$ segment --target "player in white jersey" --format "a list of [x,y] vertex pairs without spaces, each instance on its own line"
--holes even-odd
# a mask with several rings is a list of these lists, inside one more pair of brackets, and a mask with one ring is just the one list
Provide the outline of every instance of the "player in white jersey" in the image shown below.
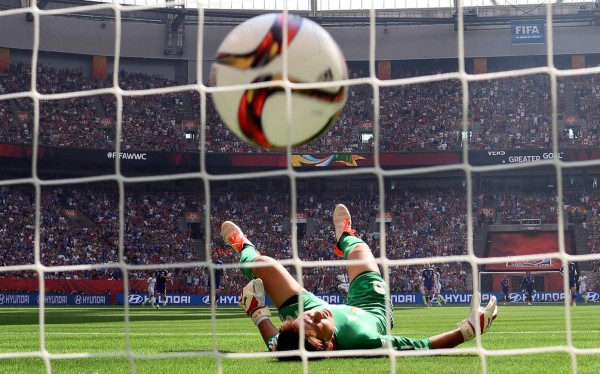
[[587,303],[587,276],[584,274],[583,274],[579,277],[578,281],[579,285],[579,291],[585,303]]
[[143,301],[142,306],[145,306],[150,300],[151,305],[154,307],[159,308],[157,304],[155,304],[155,290],[156,278],[155,278],[151,276],[147,278],[147,290],[148,294],[146,299]]
[[435,269],[434,276],[434,297],[436,300],[438,306],[440,306],[443,304],[441,303],[446,304],[446,302],[445,298],[441,295],[441,270],[439,267]]
[[338,289],[342,294],[344,301],[347,299],[348,289],[349,289],[348,276],[347,274],[343,273],[344,274],[339,274],[338,273],[337,278],[339,282]]

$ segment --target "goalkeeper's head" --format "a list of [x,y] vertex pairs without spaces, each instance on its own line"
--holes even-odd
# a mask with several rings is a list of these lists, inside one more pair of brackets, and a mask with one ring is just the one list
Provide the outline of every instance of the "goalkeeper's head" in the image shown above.
[[[303,313],[297,318],[284,321],[280,327],[276,347],[276,351],[286,351],[299,349],[300,331],[300,323],[304,321],[304,346],[306,350],[311,352],[318,351],[328,351],[334,349],[334,331],[333,314],[326,308],[321,310],[310,310]],[[288,360],[301,359],[297,355],[290,357],[280,357],[280,360]]]

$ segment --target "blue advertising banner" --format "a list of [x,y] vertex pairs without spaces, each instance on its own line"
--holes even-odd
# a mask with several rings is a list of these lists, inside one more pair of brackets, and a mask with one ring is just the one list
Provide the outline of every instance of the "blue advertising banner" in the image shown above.
[[[96,305],[110,305],[109,295],[74,295],[52,294],[47,294],[45,297],[45,304],[51,306],[62,305],[67,306]],[[0,293],[0,306],[6,305],[15,306],[35,306],[39,305],[39,295],[32,293],[15,294],[11,293]]]
[[[110,305],[110,299],[108,295],[72,295],[50,294],[45,296],[45,304],[49,306],[88,306]],[[31,293],[0,293],[0,306],[39,306],[39,295]],[[205,306],[209,305],[209,295],[201,295],[175,294],[167,296],[167,303],[171,305]],[[423,299],[420,293],[391,293],[390,298],[393,305],[423,305]],[[533,294],[533,302],[546,302],[563,303],[565,297],[563,292],[540,291]],[[448,305],[467,304],[471,303],[472,293],[442,293]],[[344,300],[342,294],[317,294],[316,296],[331,304],[342,304]],[[223,305],[238,305],[240,295],[232,295],[219,295],[218,304]],[[147,294],[129,294],[129,305],[140,305],[146,298]],[[511,292],[509,296],[511,302],[524,302],[524,294],[519,292]],[[504,297],[499,293],[482,293],[482,303],[487,303],[492,295],[496,296],[500,303]],[[588,302],[600,302],[600,292],[590,291],[587,294]],[[124,293],[118,293],[116,298],[117,304],[124,305]],[[267,297],[267,305],[273,304]],[[578,301],[583,301],[578,293]],[[437,303],[435,297],[432,302]]]
[[[173,294],[167,296],[167,304],[172,305],[178,305],[201,306],[209,305],[209,296],[202,294],[199,295]],[[392,293],[390,296],[392,305],[418,305],[423,304],[423,296],[419,293]],[[442,293],[445,299],[447,304],[467,304],[471,302],[472,293]],[[239,295],[224,294],[219,296],[217,301],[219,305],[237,305],[239,301]],[[345,301],[341,294],[316,294],[317,297],[331,304],[341,304]],[[147,294],[129,294],[129,305],[141,305],[147,298]],[[117,304],[124,304],[124,293],[117,293]],[[482,296],[482,302],[489,301],[491,293],[484,293]],[[271,301],[267,298],[267,304],[272,305]],[[500,294],[495,295],[500,299]],[[435,304],[436,299],[432,300]]]
[[515,20],[511,21],[511,32],[512,44],[543,44],[546,42],[545,37],[545,20],[541,19],[535,19],[531,20]]

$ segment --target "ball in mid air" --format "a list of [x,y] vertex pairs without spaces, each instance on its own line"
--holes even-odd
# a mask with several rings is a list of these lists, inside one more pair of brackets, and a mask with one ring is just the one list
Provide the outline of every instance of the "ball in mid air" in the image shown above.
[[[287,18],[287,44],[284,39],[284,14],[270,13],[252,18],[235,27],[226,37],[219,47],[211,72],[211,86],[218,87],[241,85],[251,85],[241,88],[213,92],[212,97],[216,108],[223,121],[234,134],[249,143],[269,149],[285,149],[288,145],[297,146],[305,144],[317,138],[329,129],[335,122],[346,102],[348,87],[334,82],[348,79],[346,62],[340,48],[328,32],[316,23],[306,18],[289,14]],[[284,50],[287,50],[287,79],[293,83],[309,83],[330,82],[335,83],[310,88],[291,88],[289,95],[284,87]],[[275,84],[256,87],[249,84],[275,81]],[[292,101],[288,112],[288,95]]]

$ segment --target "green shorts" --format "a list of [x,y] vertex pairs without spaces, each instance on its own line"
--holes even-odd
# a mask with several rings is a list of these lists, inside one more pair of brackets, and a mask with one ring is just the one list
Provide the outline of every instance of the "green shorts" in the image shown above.
[[[310,310],[316,308],[322,307],[326,307],[328,303],[315,296],[314,294],[308,291],[304,290],[302,293],[302,299],[304,310]],[[300,294],[295,301],[284,306],[279,309],[279,316],[282,321],[289,319],[295,319],[299,314],[299,302]]]
[[[365,272],[356,277],[349,286],[346,305],[358,307],[372,314],[378,318],[384,326],[387,324],[386,312],[385,306],[388,288],[381,275],[375,272]],[[305,290],[302,294],[302,298],[304,310],[327,307],[328,303],[320,299],[312,293]],[[288,304],[279,309],[280,320],[293,319],[299,315],[298,300]],[[390,319],[393,327],[392,315],[390,315]]]
[[[388,291],[388,287],[381,275],[375,272],[365,272],[356,277],[349,286],[348,295],[346,305],[358,307],[377,317],[385,327],[387,323],[386,312],[386,300]],[[393,328],[393,307],[390,302],[390,316],[391,325]]]

